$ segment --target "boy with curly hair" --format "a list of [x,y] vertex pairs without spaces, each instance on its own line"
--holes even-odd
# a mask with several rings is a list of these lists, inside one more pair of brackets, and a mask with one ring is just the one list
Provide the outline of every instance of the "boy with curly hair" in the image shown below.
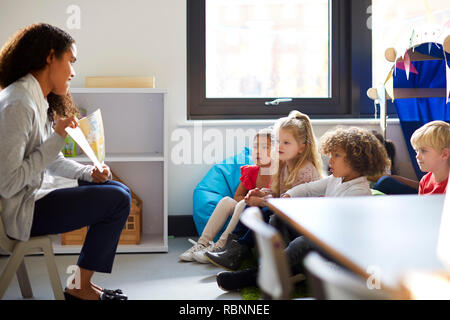
[[447,185],[450,168],[450,124],[443,121],[432,121],[417,129],[413,134],[410,141],[416,152],[416,157],[418,165],[423,172],[429,172],[420,180],[419,187],[419,195],[441,194],[446,192]]
[[378,139],[369,131],[356,127],[345,128],[339,127],[324,134],[321,139],[321,153],[330,156],[329,164],[330,172],[333,174],[322,180],[297,186],[287,191],[282,197],[301,197],[324,196],[330,197],[355,196],[370,196],[371,192],[368,181],[366,177],[376,175],[384,172],[385,168],[390,166],[390,162],[385,149]]

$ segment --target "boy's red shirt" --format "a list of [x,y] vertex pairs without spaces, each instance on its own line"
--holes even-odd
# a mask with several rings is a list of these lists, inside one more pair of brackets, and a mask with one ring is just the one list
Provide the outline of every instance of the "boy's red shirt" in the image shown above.
[[447,193],[446,192],[446,188],[448,183],[448,176],[445,181],[438,183],[435,180],[433,176],[432,172],[430,172],[424,176],[421,180],[419,184],[419,195],[443,194]]

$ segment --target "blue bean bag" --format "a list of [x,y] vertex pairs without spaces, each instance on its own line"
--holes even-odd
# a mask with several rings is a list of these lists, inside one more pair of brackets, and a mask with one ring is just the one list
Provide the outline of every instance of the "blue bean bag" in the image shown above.
[[240,169],[243,165],[254,164],[251,155],[251,150],[248,148],[244,148],[240,153],[232,157],[227,158],[222,162],[213,166],[206,175],[195,188],[193,194],[193,217],[197,232],[200,236],[217,204],[223,197],[228,196],[233,198],[236,190],[240,183]]

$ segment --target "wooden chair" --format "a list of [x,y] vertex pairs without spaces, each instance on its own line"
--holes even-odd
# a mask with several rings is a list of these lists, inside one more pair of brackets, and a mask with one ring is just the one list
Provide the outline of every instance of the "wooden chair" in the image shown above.
[[390,298],[388,293],[379,289],[369,289],[366,284],[365,280],[355,275],[332,262],[327,260],[316,252],[311,252],[304,258],[304,265],[306,269],[308,282],[313,292],[314,297],[319,300],[385,300]]
[[32,290],[25,264],[24,258],[26,254],[35,253],[43,253],[45,258],[55,299],[60,300],[64,300],[64,296],[60,279],[54,257],[52,244],[49,236],[32,237],[27,241],[23,241],[13,240],[8,237],[5,230],[1,216],[2,209],[0,201],[0,248],[11,254],[5,267],[0,274],[0,299],[3,297],[15,273],[17,276],[20,288],[23,298],[29,298],[33,297]]
[[300,274],[296,276],[292,277],[286,254],[284,251],[285,245],[281,236],[274,227],[264,222],[259,208],[255,207],[251,207],[244,211],[240,219],[244,224],[254,232],[257,243],[259,255],[259,270],[257,282],[259,287],[263,293],[263,298],[269,298],[277,300],[289,300],[293,289],[293,284],[305,279],[304,275]]

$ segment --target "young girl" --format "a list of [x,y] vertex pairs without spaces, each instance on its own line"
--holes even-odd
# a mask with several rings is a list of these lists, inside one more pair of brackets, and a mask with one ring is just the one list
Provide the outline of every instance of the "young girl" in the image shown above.
[[[319,180],[321,177],[322,162],[316,146],[310,120],[308,116],[298,111],[292,111],[289,116],[278,120],[275,126],[274,130],[277,137],[278,160],[278,170],[273,176],[273,180],[271,189],[264,189],[255,188],[248,193],[245,199],[247,205],[265,207],[267,197],[278,197],[292,187],[313,181]],[[232,240],[225,250],[218,252],[208,252],[204,255],[214,264],[229,269],[234,270],[238,269],[244,259],[254,245],[253,237],[249,230],[240,222],[233,232],[234,237],[242,236],[237,240]],[[267,221],[272,212],[267,208],[263,208],[263,212],[264,216]]]
[[[219,251],[225,244],[230,233],[235,227],[239,220],[240,215],[243,211],[245,207],[244,198],[248,191],[258,187],[269,187],[271,182],[271,176],[267,174],[271,164],[272,132],[272,128],[267,128],[259,131],[254,138],[252,157],[256,165],[248,165],[241,167],[241,181],[235,193],[234,198],[226,197],[220,200],[208,221],[201,236],[197,242],[189,239],[194,245],[179,256],[179,259],[183,261],[197,261],[201,263],[208,263],[208,260],[204,257],[204,253],[208,251],[213,252]],[[214,244],[213,240],[217,234],[225,224],[228,218],[232,213],[232,217],[227,227],[218,241]]]
[[[373,134],[363,129],[353,127],[348,129],[340,128],[328,132],[321,138],[321,152],[326,155],[330,155],[329,167],[332,174],[327,178],[293,187],[281,196],[284,198],[322,196],[333,197],[368,196],[372,194],[366,177],[382,173],[390,164],[385,148]],[[225,290],[235,290],[249,286],[256,286],[257,268],[234,272],[222,272],[218,274],[216,279],[219,286]],[[291,241],[285,250],[292,269],[300,263],[310,250],[320,250],[303,236],[290,232],[290,238],[284,240]],[[274,225],[279,229],[288,228],[279,219],[275,219]]]

